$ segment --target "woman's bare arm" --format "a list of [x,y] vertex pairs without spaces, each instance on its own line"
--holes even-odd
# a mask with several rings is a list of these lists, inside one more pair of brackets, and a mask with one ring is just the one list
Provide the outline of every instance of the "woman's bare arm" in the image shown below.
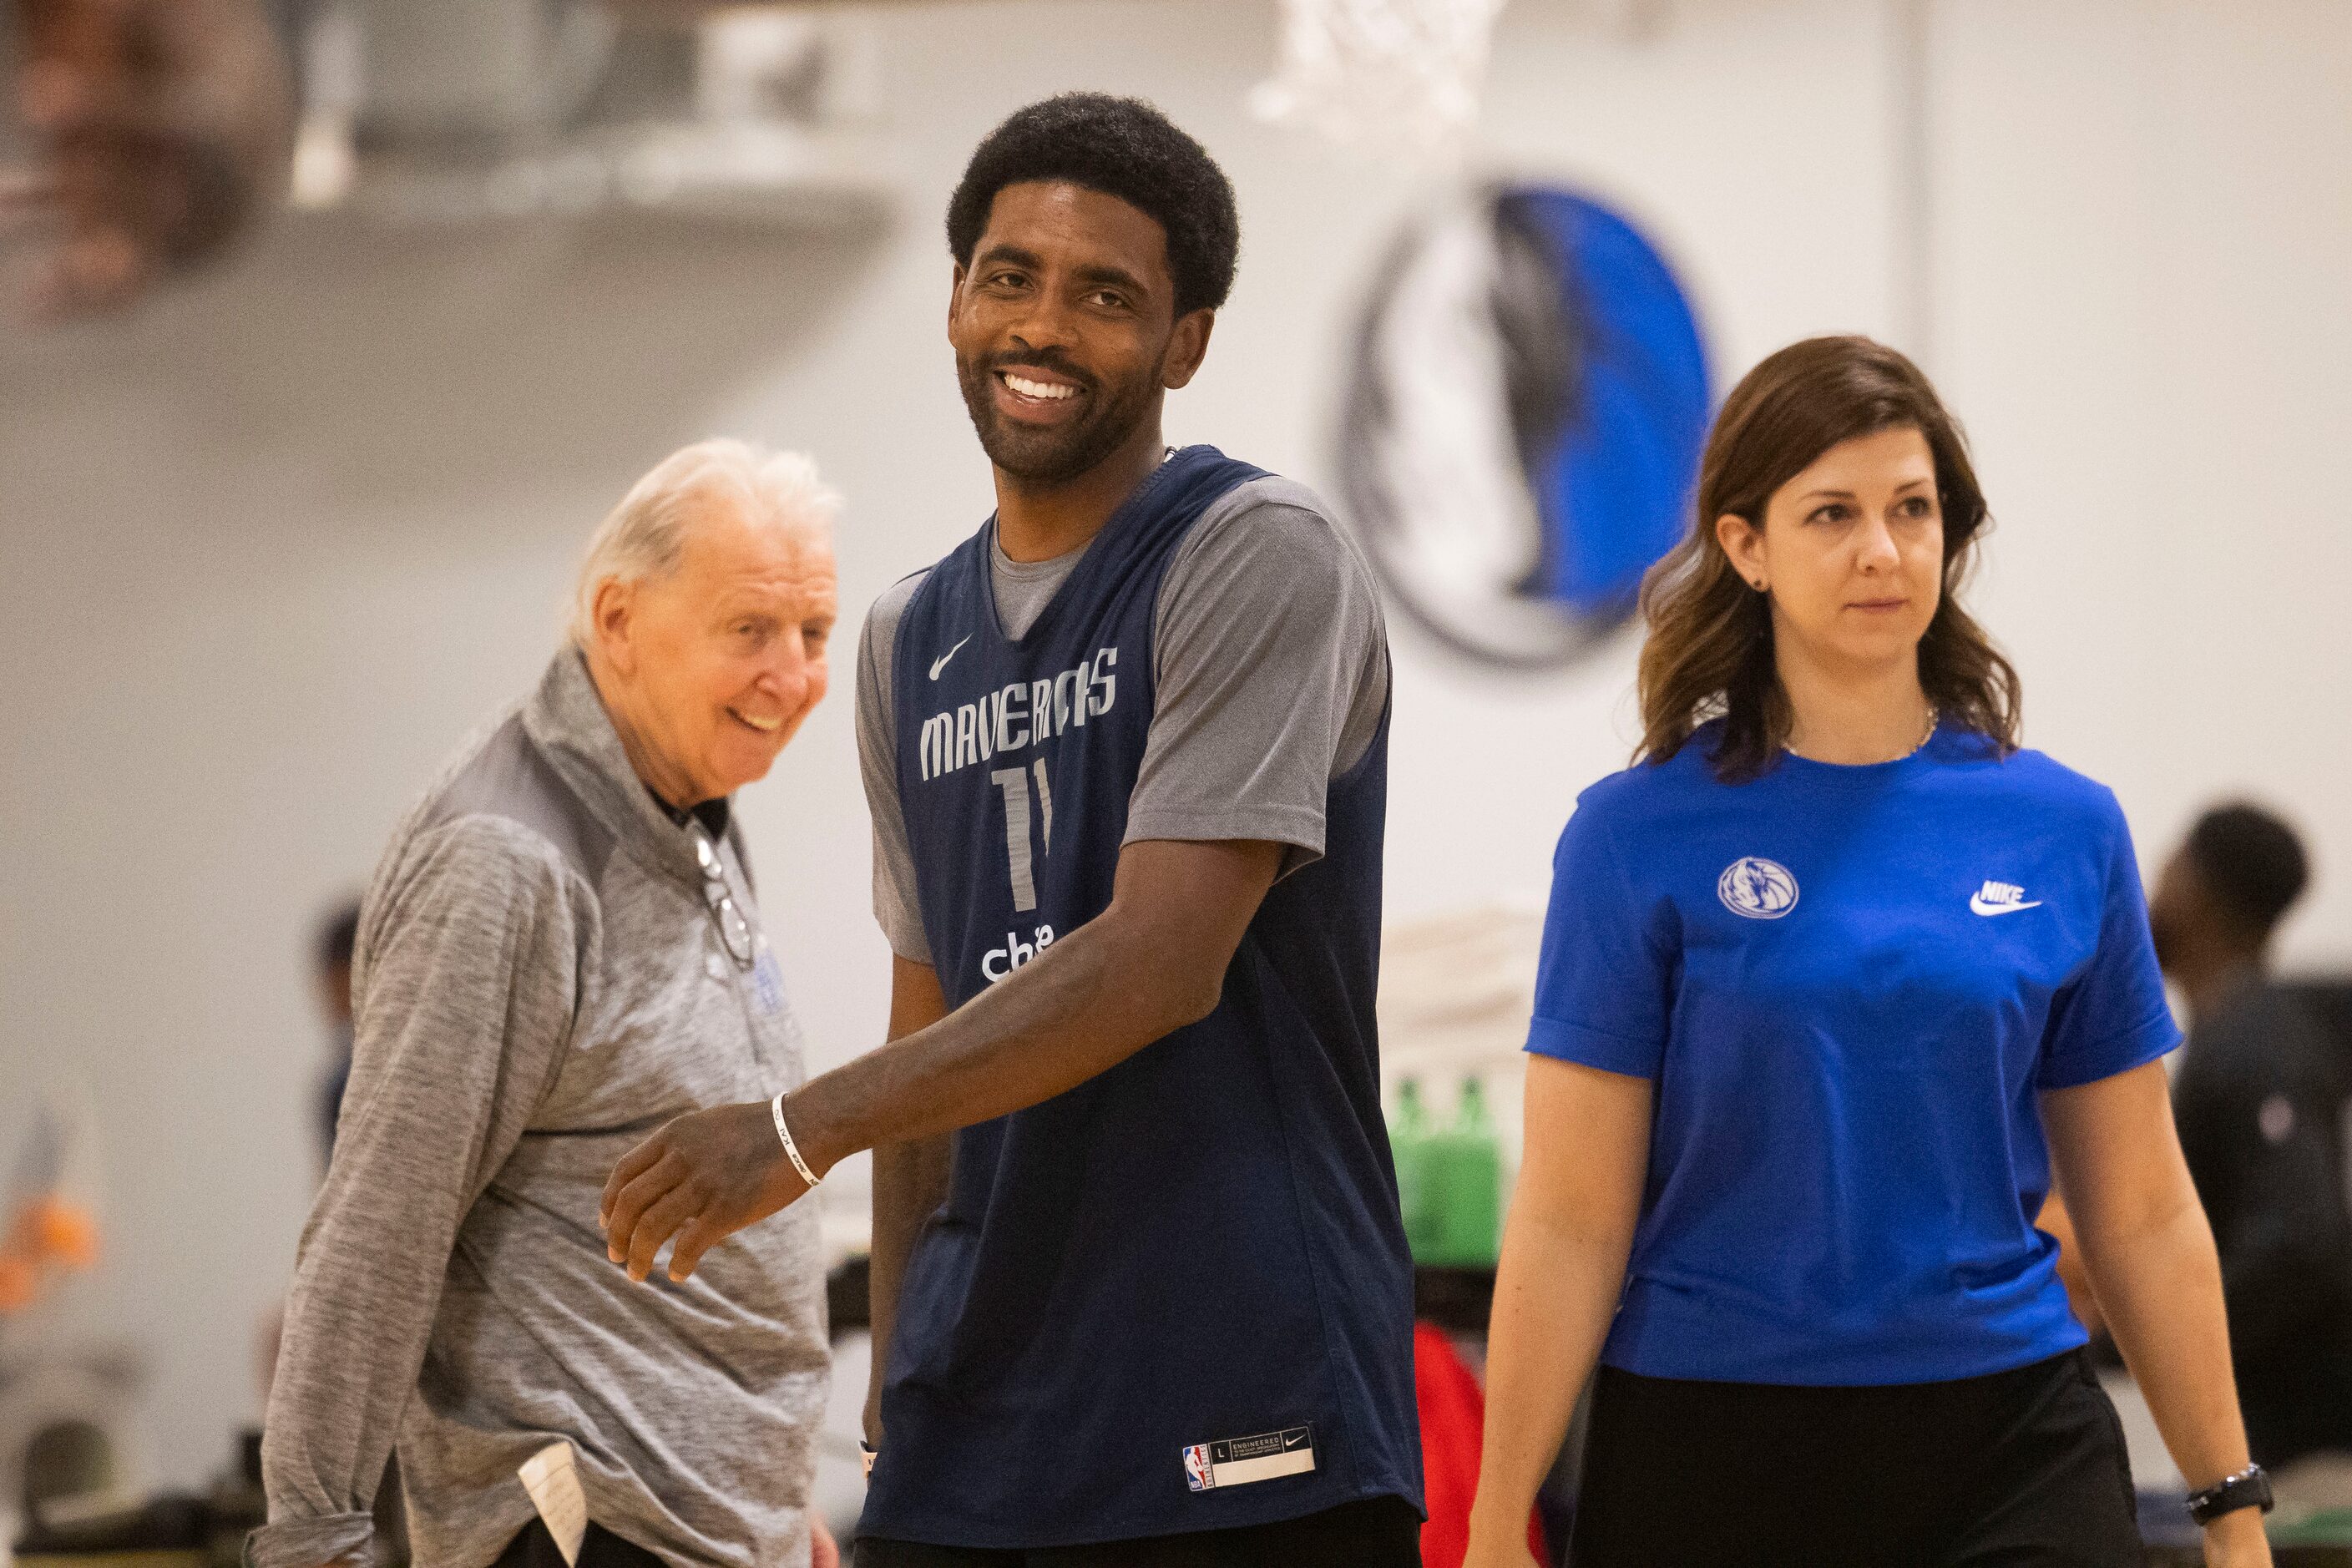
[[1527,1522],[1534,1499],[1555,1458],[1619,1303],[1645,1178],[1653,1100],[1651,1081],[1531,1054],[1525,1096],[1525,1152],[1506,1230],[1490,1325],[1483,1452],[1466,1568],[1521,1568],[1528,1563]]
[[[2064,1192],[2086,1271],[2109,1331],[2144,1394],[2168,1450],[2192,1489],[2208,1486],[2247,1467],[2248,1447],[2235,1394],[2220,1274],[2212,1236],[2179,1147],[2163,1065],[2154,1061],[2110,1078],[2043,1094],[2042,1107],[2061,1189]],[[2258,1511],[2244,1510],[2218,1518],[2206,1532],[2208,1563],[2257,1565],[2270,1563]]]

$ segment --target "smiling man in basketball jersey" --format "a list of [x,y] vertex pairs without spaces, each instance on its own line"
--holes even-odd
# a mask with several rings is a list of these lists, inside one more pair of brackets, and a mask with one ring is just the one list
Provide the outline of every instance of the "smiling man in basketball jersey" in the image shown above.
[[1233,190],[1202,148],[1144,103],[1070,94],[1019,110],[981,144],[950,205],[950,342],[969,412],[994,469],[997,514],[942,562],[888,590],[869,612],[861,649],[857,721],[876,837],[876,910],[896,952],[889,1045],[765,1104],[681,1117],[623,1161],[606,1191],[612,1253],[641,1278],[674,1234],[673,1277],[719,1237],[785,1205],[847,1153],[876,1147],[874,1465],[856,1560],[865,1568],[1275,1568],[1417,1565],[1421,1476],[1412,1392],[1410,1270],[1381,1110],[1373,1006],[1380,931],[1389,673],[1383,626],[1370,575],[1311,491],[1205,447],[1163,445],[1162,399],[1197,372],[1235,267]]

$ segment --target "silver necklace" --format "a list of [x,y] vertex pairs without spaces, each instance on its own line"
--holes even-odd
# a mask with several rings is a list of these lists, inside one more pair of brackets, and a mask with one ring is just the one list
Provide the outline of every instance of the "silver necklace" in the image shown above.
[[[1939,726],[1940,711],[1931,703],[1928,707],[1925,728],[1915,744],[1896,758],[1886,759],[1887,762],[1899,762],[1915,755],[1931,741]],[[1803,760],[1820,761],[1808,756],[1792,746],[1784,745],[1783,749]]]

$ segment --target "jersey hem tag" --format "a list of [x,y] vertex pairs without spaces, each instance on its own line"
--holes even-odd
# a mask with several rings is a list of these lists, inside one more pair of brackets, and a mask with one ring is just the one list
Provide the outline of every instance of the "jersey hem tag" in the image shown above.
[[1313,1471],[1317,1468],[1310,1427],[1303,1426],[1237,1439],[1218,1440],[1183,1447],[1181,1458],[1188,1486],[1194,1492],[1235,1486]]

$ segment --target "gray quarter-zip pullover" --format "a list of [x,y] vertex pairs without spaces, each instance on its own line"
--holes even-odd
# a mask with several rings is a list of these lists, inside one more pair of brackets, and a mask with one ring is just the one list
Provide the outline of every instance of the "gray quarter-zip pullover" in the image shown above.
[[[730,956],[705,898],[693,835],[667,818],[635,776],[579,655],[558,654],[534,696],[462,752],[396,831],[365,899],[355,966],[355,1057],[331,1171],[302,1237],[264,1439],[269,1521],[247,1545],[255,1568],[307,1568],[371,1546],[370,1504],[397,1434],[416,1563],[444,1568],[488,1565],[534,1514],[516,1468],[557,1437],[572,1443],[592,1521],[674,1563],[768,1568],[809,1561],[805,1500],[829,1373],[817,1213],[803,1203],[713,1247],[687,1284],[632,1284],[608,1258],[596,1212],[605,1178],[622,1154],[666,1119],[692,1109],[768,1098],[803,1079],[802,1038],[763,936],[748,968]],[[739,831],[730,826],[720,847],[733,901],[760,931]]]

